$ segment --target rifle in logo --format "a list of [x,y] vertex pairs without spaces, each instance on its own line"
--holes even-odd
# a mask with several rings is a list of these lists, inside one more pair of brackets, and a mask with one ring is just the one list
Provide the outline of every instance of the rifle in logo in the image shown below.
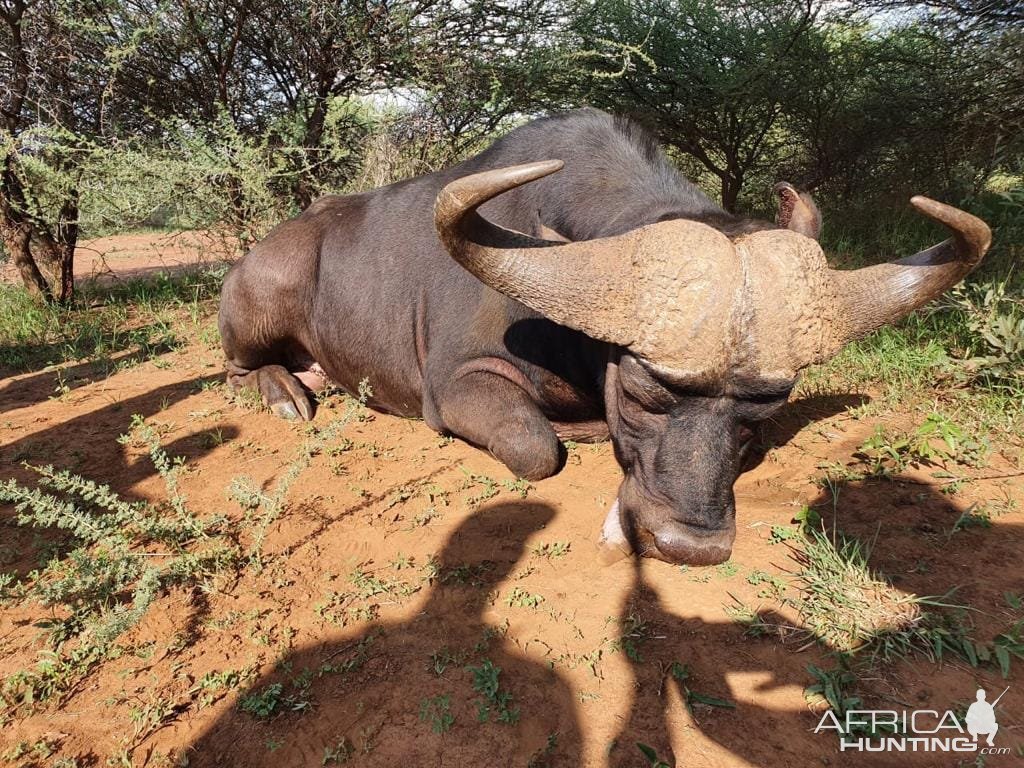
[[986,701],[986,693],[984,689],[978,689],[976,693],[976,701],[970,705],[966,714],[966,729],[977,743],[979,734],[987,736],[986,742],[989,747],[993,746],[994,737],[998,730],[998,726],[994,709],[1008,689],[1009,685],[992,704]]

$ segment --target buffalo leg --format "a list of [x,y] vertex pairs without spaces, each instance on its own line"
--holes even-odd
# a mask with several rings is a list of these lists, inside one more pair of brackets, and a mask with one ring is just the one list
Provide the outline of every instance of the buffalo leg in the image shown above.
[[308,396],[300,380],[281,365],[268,365],[251,370],[240,369],[229,364],[227,383],[232,392],[237,392],[243,389],[251,389],[259,392],[264,403],[278,416],[290,420],[312,420],[313,410]]
[[541,412],[531,397],[521,388],[504,377],[488,372],[474,372],[456,379],[437,398],[437,410],[444,427],[454,434],[474,444],[485,448],[519,477],[534,480],[546,478],[558,472],[564,464],[565,451],[550,422]]

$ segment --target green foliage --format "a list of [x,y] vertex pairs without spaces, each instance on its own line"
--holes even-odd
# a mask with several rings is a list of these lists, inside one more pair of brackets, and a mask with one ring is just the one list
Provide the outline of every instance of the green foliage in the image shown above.
[[560,558],[568,554],[571,547],[571,542],[565,541],[556,541],[552,542],[546,542],[535,546],[532,550],[532,554],[537,557],[552,560]]
[[133,435],[147,446],[152,462],[164,481],[166,496],[159,502],[127,502],[105,485],[51,466],[25,466],[39,475],[36,487],[26,487],[11,479],[0,485],[0,502],[14,504],[17,525],[62,532],[62,554],[55,555],[42,568],[29,574],[22,583],[7,587],[19,597],[45,606],[54,618],[44,624],[54,651],[42,657],[35,671],[17,673],[4,681],[3,700],[11,706],[28,705],[69,689],[98,662],[112,652],[116,640],[141,620],[161,593],[175,585],[208,587],[213,576],[234,564],[239,554],[221,517],[198,518],[188,508],[177,482],[185,464],[169,457],[160,445],[158,434],[138,417],[133,418]]
[[913,637],[923,622],[920,597],[902,594],[872,572],[867,563],[868,551],[858,540],[840,537],[833,539],[818,529],[808,529],[801,546],[793,550],[793,556],[800,566],[794,585],[800,594],[788,601],[798,610],[802,624],[813,638],[837,650],[849,653],[873,644],[885,648],[886,639]]
[[641,647],[648,640],[650,633],[650,628],[647,622],[638,613],[631,613],[620,621],[620,636],[610,644],[613,652],[622,650],[631,662],[638,663],[643,663]]
[[[962,607],[947,603],[941,598],[925,597],[899,592],[869,568],[867,550],[861,542],[838,535],[832,538],[819,530],[807,529],[800,545],[793,545],[793,557],[800,566],[792,584],[798,595],[783,600],[798,611],[802,626],[812,642],[822,642],[846,660],[858,655],[887,660],[918,654],[937,663],[950,654],[975,667],[995,664],[1006,678],[1013,657],[1024,659],[1024,621],[1017,621],[988,644],[973,637]],[[829,700],[838,713],[837,700]]]
[[930,465],[940,462],[954,462],[976,467],[982,466],[984,458],[988,452],[987,441],[979,442],[967,436],[963,430],[942,414],[932,412],[914,432],[893,434],[881,425],[877,426],[873,435],[858,448],[858,456],[868,464],[870,476],[886,476],[900,472],[912,465]]
[[479,667],[467,667],[471,673],[473,689],[483,697],[478,703],[478,721],[487,722],[493,716],[496,722],[512,725],[518,722],[520,715],[518,707],[512,707],[513,696],[510,692],[501,688],[499,680],[501,669],[497,667],[489,660],[485,659]]
[[430,723],[432,731],[437,734],[443,734],[449,731],[454,723],[455,717],[450,708],[450,695],[446,694],[430,698],[426,698],[421,701],[419,713],[419,721]]
[[191,317],[198,317],[200,306],[218,295],[225,268],[191,271],[172,277],[164,274],[149,279],[129,281],[115,288],[94,289],[84,295],[81,305],[63,306],[39,304],[22,288],[0,283],[0,368],[12,372],[30,371],[49,365],[63,365],[84,360],[94,362],[101,371],[108,373],[177,348],[181,342],[175,327],[175,310],[187,309]]
[[670,764],[660,759],[657,754],[656,750],[648,745],[638,742],[637,741],[636,745],[646,760],[648,761],[650,768],[670,768]]
[[510,607],[518,607],[539,608],[544,601],[544,596],[537,594],[531,594],[519,586],[514,587],[506,599],[506,604]]
[[684,695],[684,702],[688,711],[692,713],[694,704],[699,704],[710,707],[732,709],[736,706],[734,702],[724,699],[708,695],[692,690],[687,684],[691,676],[691,672],[688,665],[673,661],[668,670],[673,680],[680,685]]
[[228,489],[228,497],[237,503],[245,512],[247,526],[253,531],[246,558],[254,569],[262,570],[264,564],[262,548],[269,526],[282,514],[289,491],[299,477],[311,464],[314,458],[324,452],[349,424],[366,418],[366,402],[372,394],[368,381],[364,380],[359,384],[359,398],[345,398],[347,404],[341,415],[322,427],[307,425],[308,434],[270,491],[263,491],[250,477],[240,476],[232,479]]
[[243,697],[239,705],[240,709],[257,717],[265,719],[278,712],[282,705],[282,695],[285,687],[280,681],[268,685]]
[[255,674],[255,667],[247,667],[241,670],[234,670],[230,669],[208,672],[198,679],[195,684],[189,692],[199,694],[198,705],[200,709],[209,706],[224,696],[230,690],[236,689],[246,680]]
[[1024,298],[1011,296],[1007,278],[997,281],[964,284],[955,288],[943,302],[950,310],[960,314],[968,332],[963,342],[961,359],[957,360],[963,379],[970,383],[1003,390],[1018,396],[1024,395]]
[[834,669],[824,670],[812,664],[807,666],[807,670],[816,681],[805,689],[805,696],[811,704],[823,699],[835,714],[837,719],[841,726],[846,723],[846,712],[861,708],[861,699],[850,692],[850,688],[856,681],[856,677],[843,663]]

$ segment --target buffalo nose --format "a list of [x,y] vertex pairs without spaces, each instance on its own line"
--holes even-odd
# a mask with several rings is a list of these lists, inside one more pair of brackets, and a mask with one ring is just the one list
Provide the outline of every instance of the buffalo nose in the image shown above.
[[675,520],[671,520],[664,523],[653,532],[654,542],[660,557],[665,560],[677,564],[702,565],[714,565],[724,562],[730,557],[735,536],[735,528],[711,530],[694,527]]

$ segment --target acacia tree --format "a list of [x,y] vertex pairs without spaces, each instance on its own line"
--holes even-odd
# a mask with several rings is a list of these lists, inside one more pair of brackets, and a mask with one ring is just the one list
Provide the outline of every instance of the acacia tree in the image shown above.
[[783,107],[794,90],[805,86],[810,74],[801,64],[803,53],[816,33],[814,11],[809,3],[756,0],[740,3],[724,3],[707,0],[600,0],[572,21],[577,40],[574,58],[583,65],[582,81],[586,100],[620,111],[633,113],[656,128],[667,143],[693,158],[720,181],[723,207],[733,211],[748,174],[779,156],[785,137],[780,130]]
[[203,127],[226,121],[235,134],[265,143],[286,165],[281,174],[297,209],[307,206],[329,181],[340,185],[358,169],[360,143],[368,128],[365,110],[337,108],[340,103],[381,93],[404,92],[421,105],[440,104],[435,114],[486,119],[495,109],[479,98],[479,83],[522,53],[555,19],[545,0],[398,0],[391,2],[304,0],[284,5],[266,0],[121,0],[131,27],[150,17],[159,19],[121,72],[122,82],[134,82],[133,91],[146,94],[149,114],[175,117]]
[[0,0],[0,237],[29,291],[47,300],[70,301],[73,291],[73,257],[78,235],[79,194],[74,175],[91,137],[99,132],[100,104],[105,87],[106,64],[97,57],[96,31],[80,22],[84,9],[80,3],[59,0]]
[[[550,104],[586,101],[639,117],[658,131],[663,140],[720,182],[722,205],[734,211],[745,185],[753,178],[766,188],[781,176],[810,188],[823,188],[844,201],[866,193],[903,197],[909,189],[957,200],[980,188],[996,167],[1021,156],[1024,77],[1021,25],[1012,22],[1017,4],[937,0],[929,3],[871,0],[841,8],[815,0],[599,0],[573,16],[563,58],[576,64],[546,92]],[[864,7],[915,6],[878,22]]]

